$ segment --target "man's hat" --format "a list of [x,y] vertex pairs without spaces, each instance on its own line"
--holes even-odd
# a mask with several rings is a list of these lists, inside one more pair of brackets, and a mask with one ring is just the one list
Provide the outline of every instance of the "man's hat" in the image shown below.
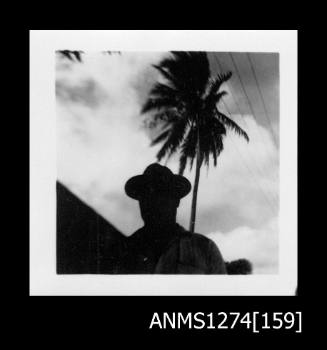
[[190,192],[191,188],[191,183],[184,177],[180,175],[174,175],[170,169],[157,163],[153,163],[147,167],[142,175],[138,175],[131,178],[126,182],[125,187],[125,191],[128,196],[134,199],[138,199],[147,194],[152,193],[163,194],[172,196],[179,199],[185,196]]

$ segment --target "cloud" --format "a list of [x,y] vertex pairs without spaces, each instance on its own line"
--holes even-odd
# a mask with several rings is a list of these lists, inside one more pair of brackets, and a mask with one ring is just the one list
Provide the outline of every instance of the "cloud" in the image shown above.
[[[57,66],[56,84],[57,90],[57,149],[58,179],[62,182],[73,192],[125,234],[129,235],[142,225],[137,202],[127,197],[124,192],[124,185],[128,178],[143,172],[146,166],[156,161],[155,156],[159,147],[149,147],[150,142],[149,135],[142,126],[141,106],[152,84],[157,78],[156,72],[150,65],[160,60],[162,53],[125,53],[121,55],[113,55],[89,54],[84,56],[84,63],[61,64]],[[278,152],[267,129],[259,125],[251,115],[241,116],[233,114],[233,118],[249,133],[250,144],[230,132],[226,138],[223,151],[219,158],[217,167],[202,168],[199,186],[196,231],[210,235],[218,244],[226,259],[248,258],[254,265],[255,272],[275,271],[275,259],[278,255],[277,238],[278,230],[276,224],[278,213],[278,177],[279,161]],[[178,214],[178,221],[188,228],[191,204],[191,193],[181,203]],[[167,164],[174,172],[178,170],[178,157],[174,156]],[[193,183],[194,171],[187,170],[184,175]],[[242,251],[239,247],[247,247],[247,251]]]
[[244,226],[245,227],[240,227],[227,233],[215,232],[208,235],[217,245],[221,251],[225,260],[229,261],[241,258],[245,258],[251,261],[253,265],[253,274],[274,274],[278,273],[278,222],[277,218],[273,218],[262,227],[259,229],[254,229]]
[[[124,185],[128,178],[143,170],[146,164],[154,162],[156,150],[149,147],[150,141],[142,128],[142,119],[140,115],[140,95],[146,95],[150,80],[156,78],[155,70],[151,71],[151,63],[157,62],[163,53],[145,54],[133,53],[120,56],[85,55],[83,64],[72,64],[69,68],[60,66],[57,71],[57,149],[58,179],[107,219],[112,222],[126,234],[133,233],[135,225],[142,224],[136,214],[136,210],[132,211],[121,210],[121,201],[126,203],[128,199],[123,191]],[[89,89],[85,89],[85,81],[92,81],[92,89],[102,92],[101,103],[91,104],[84,103],[89,99]],[[67,94],[67,90],[76,90],[73,94]]]

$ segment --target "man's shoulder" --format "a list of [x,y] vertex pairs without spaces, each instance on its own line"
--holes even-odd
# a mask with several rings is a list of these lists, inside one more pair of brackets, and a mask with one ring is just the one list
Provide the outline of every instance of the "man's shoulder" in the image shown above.
[[[203,234],[199,233],[192,233],[184,228],[184,227],[178,224],[176,224],[175,229],[175,235],[173,241],[177,240],[181,240],[185,242],[192,242],[190,243],[195,244],[198,246],[207,246],[215,244],[213,241]],[[143,239],[147,232],[147,231],[144,226],[137,230],[131,235],[127,238],[129,242],[137,241],[141,239]]]
[[195,234],[190,234],[192,240],[198,244],[204,245],[206,246],[210,246],[216,243],[214,243],[214,242],[203,234],[197,233],[193,233]]
[[143,241],[145,233],[145,231],[144,227],[141,227],[130,235],[127,240],[128,244],[137,244],[137,242],[142,241]]
[[138,229],[131,234],[128,238],[132,238],[138,236],[138,235],[143,233],[145,231],[144,227],[142,227]]
[[191,233],[191,232],[184,229],[184,227],[182,232],[181,230],[181,237],[182,239],[191,241],[198,244],[209,245],[214,244],[214,242],[206,236],[204,234],[196,233]]

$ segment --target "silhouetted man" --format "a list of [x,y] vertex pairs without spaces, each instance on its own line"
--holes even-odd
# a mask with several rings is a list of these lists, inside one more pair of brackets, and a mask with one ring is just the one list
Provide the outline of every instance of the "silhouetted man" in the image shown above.
[[127,271],[131,273],[146,274],[152,273],[159,274],[227,274],[225,264],[219,250],[213,241],[202,235],[196,233],[192,234],[176,223],[176,215],[180,200],[190,192],[191,184],[186,178],[180,175],[175,175],[167,168],[156,163],[148,166],[142,175],[135,176],[128,180],[125,186],[126,195],[139,201],[141,215],[145,225],[133,234],[128,240],[129,252],[127,258]]

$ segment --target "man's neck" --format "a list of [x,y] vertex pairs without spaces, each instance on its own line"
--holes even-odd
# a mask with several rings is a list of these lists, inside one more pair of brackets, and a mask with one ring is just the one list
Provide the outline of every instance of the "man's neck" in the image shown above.
[[144,227],[147,229],[158,231],[165,231],[169,230],[177,225],[176,221],[171,221],[167,222],[167,221],[165,222],[145,223]]

